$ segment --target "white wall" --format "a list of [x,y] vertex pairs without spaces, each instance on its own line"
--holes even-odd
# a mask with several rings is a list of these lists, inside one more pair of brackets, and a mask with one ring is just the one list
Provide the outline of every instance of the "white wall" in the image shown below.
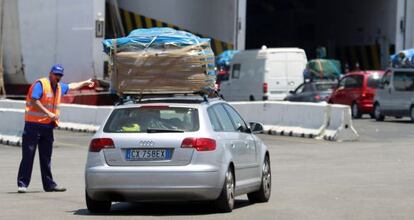
[[100,44],[101,38],[95,38],[95,20],[99,11],[104,17],[105,9],[105,0],[95,0],[91,1],[77,0],[39,0],[35,1],[29,0],[19,0],[18,9],[20,20],[21,43],[24,67],[26,78],[29,83],[40,77],[47,75],[52,65],[56,63],[62,64],[65,69],[65,73],[64,82],[70,82],[88,79],[94,75],[94,66],[97,77],[102,77],[103,73],[103,58],[102,47]]
[[23,84],[27,82],[23,74],[22,68],[22,64],[21,60],[22,58],[20,40],[20,28],[18,12],[18,2],[14,0],[2,0],[3,6],[0,10],[2,10],[3,14],[3,30],[0,30],[0,34],[2,35],[3,43],[3,60],[4,74],[5,82],[13,82],[16,84]]
[[236,20],[236,0],[167,0],[137,0],[133,1],[127,0],[118,0],[120,7],[126,10],[132,11],[141,15],[166,22],[194,32],[208,36],[229,43],[234,43],[234,35]]

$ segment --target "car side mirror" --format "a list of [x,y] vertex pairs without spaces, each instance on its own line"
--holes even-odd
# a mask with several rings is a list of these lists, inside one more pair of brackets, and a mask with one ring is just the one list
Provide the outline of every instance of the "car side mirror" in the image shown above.
[[250,122],[249,125],[250,123],[250,128],[251,132],[255,134],[259,133],[263,133],[264,132],[264,128],[263,124],[255,122]]
[[288,92],[291,94],[295,94],[295,92],[291,90]]

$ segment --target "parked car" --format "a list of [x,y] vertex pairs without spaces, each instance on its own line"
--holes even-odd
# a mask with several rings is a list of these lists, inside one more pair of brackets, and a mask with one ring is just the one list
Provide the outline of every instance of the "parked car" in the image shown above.
[[381,82],[374,99],[374,114],[377,121],[383,121],[386,116],[394,116],[398,118],[405,116],[409,116],[414,123],[414,69],[410,68],[408,69],[390,69],[386,71],[381,80]]
[[263,131],[263,125],[256,123],[247,124],[233,107],[224,101],[216,98],[212,99],[185,96],[179,97],[143,99],[138,104],[126,104],[115,107],[108,118],[94,136],[90,144],[85,172],[86,200],[87,208],[92,212],[108,212],[113,201],[212,201],[220,211],[229,212],[233,209],[235,196],[246,194],[251,202],[268,202],[271,192],[271,178],[270,157],[267,146],[254,134]]
[[285,101],[304,102],[320,102],[325,101],[327,102],[333,90],[336,86],[338,82],[332,81],[314,81],[310,82],[305,82],[298,86],[294,91],[290,91],[288,96],[284,99]]
[[334,91],[329,99],[329,103],[342,104],[351,106],[352,118],[360,118],[364,114],[369,114],[374,118],[373,111],[374,96],[379,84],[384,71],[372,71],[361,71],[351,72],[345,75],[339,82],[336,90]]

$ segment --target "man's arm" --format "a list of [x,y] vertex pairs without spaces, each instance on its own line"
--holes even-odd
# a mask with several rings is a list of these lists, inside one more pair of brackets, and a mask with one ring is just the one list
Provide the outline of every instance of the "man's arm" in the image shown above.
[[48,117],[52,119],[52,121],[54,121],[58,119],[58,117],[53,113],[47,110],[44,106],[40,101],[36,99],[32,99],[31,102],[35,104],[34,105],[44,113],[48,115]]
[[91,79],[90,79],[83,81],[79,82],[71,83],[68,84],[69,90],[74,90],[79,89],[85,86],[93,87],[94,85],[94,81]]

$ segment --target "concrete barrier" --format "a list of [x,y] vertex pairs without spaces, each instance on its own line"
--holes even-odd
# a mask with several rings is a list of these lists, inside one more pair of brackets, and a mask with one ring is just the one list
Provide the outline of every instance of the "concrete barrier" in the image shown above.
[[358,135],[352,125],[350,110],[348,106],[340,105],[330,105],[326,103],[309,103],[287,102],[231,102],[230,104],[235,107],[247,122],[259,122],[265,124],[265,133],[276,135],[283,135],[324,139],[334,141],[352,141],[358,139]]
[[[60,123],[58,129],[62,129],[71,131],[88,132],[96,132],[103,121],[107,118],[113,107],[114,106],[91,106],[67,104],[62,104],[59,106],[61,111],[60,118]],[[0,118],[2,126],[0,126],[0,143],[12,145],[21,145],[21,138],[24,127],[24,121],[25,101],[4,99],[0,101]]]
[[[358,135],[352,125],[351,115],[349,106],[339,105],[329,105],[325,103],[305,103],[267,101],[263,102],[231,102],[230,104],[235,107],[247,122],[258,122],[263,123],[266,127],[267,133],[277,135],[284,135],[315,138],[319,138],[334,141],[346,141],[358,139]],[[107,117],[114,107],[112,106],[93,106],[66,104],[60,104],[61,113],[60,124],[59,128],[74,131],[95,132]],[[4,113],[0,115],[0,119],[12,120],[5,123],[18,126],[2,126],[1,135],[6,135],[16,137],[20,137],[23,128],[24,108],[24,101],[6,100],[0,100],[0,107],[2,107]],[[13,120],[18,122],[14,124]]]
[[99,127],[105,119],[106,119],[113,108],[113,106],[89,106],[85,105],[67,104],[61,104],[60,107],[61,114],[60,115],[60,121],[66,123],[66,126],[77,125],[82,125],[94,127]]
[[19,100],[2,99],[0,99],[0,108],[13,109],[23,109],[24,111],[25,105],[25,101]]
[[0,130],[0,143],[10,145],[20,145],[21,143],[21,137],[23,132],[24,124],[24,110],[22,109],[12,109],[0,108],[0,119],[1,123]]
[[246,121],[251,122],[251,121],[260,122],[266,125],[273,125],[269,130],[271,134],[305,137],[315,137],[320,135],[326,126],[328,121],[327,108],[327,103],[305,103],[283,102],[232,102],[231,104],[236,108]]
[[[62,129],[66,130],[86,132],[95,132],[106,118],[112,110],[113,106],[93,106],[70,104],[61,104],[59,107],[61,112],[60,117],[60,124],[58,129]],[[5,99],[0,101],[0,108],[11,109],[18,109],[24,111],[25,105],[25,101],[17,100],[9,100]]]
[[326,140],[337,141],[353,141],[358,140],[359,136],[357,132],[354,128],[352,123],[351,110],[349,106],[341,105],[329,105],[328,110],[330,115],[328,124],[326,128],[325,128],[321,137]]

